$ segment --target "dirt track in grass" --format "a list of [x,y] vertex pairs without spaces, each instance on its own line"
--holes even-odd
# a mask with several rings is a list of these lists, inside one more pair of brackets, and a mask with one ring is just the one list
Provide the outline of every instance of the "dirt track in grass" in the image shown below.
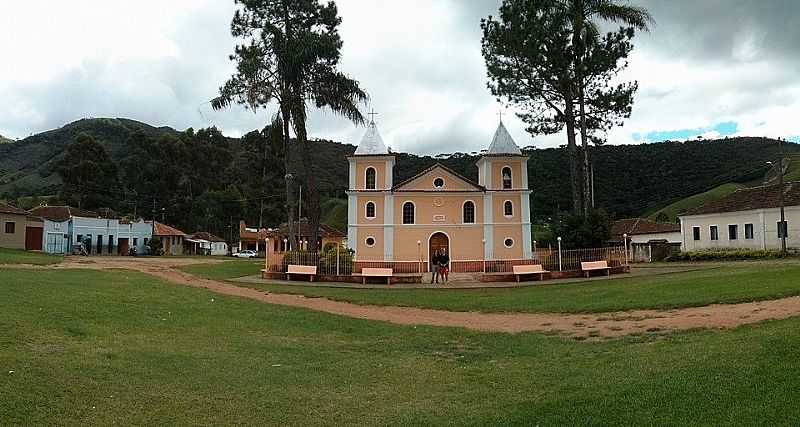
[[774,319],[781,319],[800,315],[800,296],[774,300],[734,304],[718,304],[700,307],[666,310],[635,310],[618,312],[583,314],[535,313],[498,313],[454,312],[439,310],[402,307],[361,305],[322,298],[310,298],[298,295],[272,293],[237,286],[231,283],[200,278],[175,269],[176,266],[204,262],[197,259],[139,258],[70,258],[55,266],[37,268],[81,268],[98,269],[123,268],[142,272],[176,284],[205,289],[221,294],[252,299],[267,303],[308,309],[355,318],[389,322],[404,325],[423,325],[467,328],[480,331],[509,333],[532,332],[550,333],[584,339],[599,339],[646,333],[655,333],[702,328],[724,329]]

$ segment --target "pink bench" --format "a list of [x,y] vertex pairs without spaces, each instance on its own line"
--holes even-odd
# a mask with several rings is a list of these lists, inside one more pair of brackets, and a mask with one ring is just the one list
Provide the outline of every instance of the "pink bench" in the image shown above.
[[542,265],[513,265],[513,271],[517,282],[520,282],[522,275],[539,275],[539,280],[543,280],[543,275],[549,271],[543,269]]
[[363,267],[360,275],[362,278],[362,284],[366,284],[367,277],[385,277],[387,281],[387,285],[391,285],[391,278],[393,275],[393,268],[375,268]]
[[293,265],[288,265],[286,274],[287,280],[291,280],[291,275],[303,275],[310,276],[310,281],[314,282],[313,281],[317,273],[317,266]]
[[585,277],[589,277],[590,273],[593,271],[605,271],[606,275],[610,277],[610,268],[608,265],[607,261],[596,261],[592,262],[581,262],[581,269],[584,273]]

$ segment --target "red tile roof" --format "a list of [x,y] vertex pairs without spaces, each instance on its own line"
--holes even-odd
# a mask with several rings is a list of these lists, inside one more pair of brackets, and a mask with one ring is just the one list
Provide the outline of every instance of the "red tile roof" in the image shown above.
[[31,210],[29,214],[57,222],[62,222],[74,217],[97,218],[98,214],[94,212],[79,209],[68,206],[40,206]]
[[[320,238],[341,238],[345,237],[345,234],[335,229],[324,224],[320,224],[318,234]],[[265,234],[270,237],[285,237],[289,235],[288,223],[283,223],[276,229],[270,230]],[[310,227],[307,220],[303,219],[299,224],[299,232],[301,236],[310,236]],[[293,223],[294,231],[297,232],[298,228],[298,223]]]
[[197,232],[187,236],[188,239],[192,239],[205,240],[212,242],[225,242],[225,240],[217,236],[207,232]]
[[185,233],[175,228],[157,221],[156,220],[155,225],[154,235],[159,236],[185,236]]
[[4,203],[0,203],[0,213],[6,214],[19,215],[28,215],[30,214],[26,211],[15,207]]
[[[740,189],[723,198],[709,202],[698,208],[693,209],[681,214],[681,216],[699,215],[752,210],[758,209],[779,208],[780,189],[780,185],[776,184],[774,185],[762,186],[751,188]],[[783,191],[785,206],[800,206],[800,182],[789,182],[784,184]]]
[[680,225],[676,223],[661,223],[642,218],[628,218],[615,221],[612,225],[610,232],[611,236],[621,236],[624,234],[632,235],[680,232]]

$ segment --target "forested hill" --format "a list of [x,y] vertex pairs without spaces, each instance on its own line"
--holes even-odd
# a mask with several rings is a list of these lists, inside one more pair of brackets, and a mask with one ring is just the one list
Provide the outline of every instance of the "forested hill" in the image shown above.
[[[729,182],[752,184],[760,182],[769,167],[764,163],[778,157],[777,141],[764,138],[728,138],[730,139],[655,143],[638,145],[604,146],[592,149],[595,177],[596,205],[619,217],[641,215],[687,197]],[[167,134],[179,138],[187,133],[164,127],[157,128],[128,119],[86,119],[9,144],[0,144],[0,198],[13,199],[21,196],[58,194],[61,182],[56,167],[66,147],[80,132],[91,135],[106,148],[113,162],[120,163],[131,157],[130,136],[137,132],[155,140]],[[231,190],[239,194],[245,205],[241,207],[241,215],[251,222],[257,219],[257,186],[252,180],[261,176],[253,154],[240,139],[222,138],[217,140],[219,153],[226,153],[227,163],[215,163],[217,168],[205,167],[172,158],[158,166],[166,175],[171,164],[176,168],[190,169],[174,176],[189,177],[194,186],[188,198],[194,200],[206,190]],[[552,216],[558,208],[568,210],[571,205],[566,150],[551,148],[529,151],[529,184],[532,191],[532,210],[535,220]],[[313,152],[322,197],[344,197],[348,176],[346,156],[356,150],[354,145],[318,140]],[[476,157],[459,153],[439,158],[398,153],[394,182],[400,182],[438,161],[472,179],[477,178]],[[267,208],[265,222],[272,223],[282,219],[282,174],[278,169],[279,161],[272,159],[267,192],[276,193]],[[785,153],[800,152],[797,144],[785,144]],[[297,155],[293,155],[294,169],[303,171]],[[171,212],[177,224],[182,212]],[[192,203],[182,205],[184,210],[194,209]],[[204,224],[187,223],[186,227],[195,228]],[[150,204],[142,196],[136,203]],[[162,200],[163,204],[169,206],[170,200]],[[124,211],[125,205],[116,207]]]

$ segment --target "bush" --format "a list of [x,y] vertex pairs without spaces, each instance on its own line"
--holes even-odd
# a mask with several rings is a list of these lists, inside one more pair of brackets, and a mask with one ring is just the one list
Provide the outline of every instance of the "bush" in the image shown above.
[[722,261],[745,260],[770,259],[779,259],[787,256],[778,250],[765,250],[743,249],[731,248],[733,249],[711,249],[696,251],[683,251],[669,256],[664,260],[668,262],[693,261]]

